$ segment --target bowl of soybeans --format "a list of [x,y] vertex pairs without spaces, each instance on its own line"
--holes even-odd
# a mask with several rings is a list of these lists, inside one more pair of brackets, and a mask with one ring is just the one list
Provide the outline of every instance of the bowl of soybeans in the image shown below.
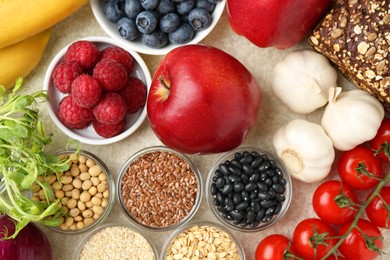
[[[67,159],[71,157],[69,170],[48,176],[44,179],[52,188],[55,198],[61,207],[62,214],[61,225],[49,228],[62,233],[76,234],[89,230],[105,219],[111,209],[114,202],[114,182],[110,175],[107,166],[96,155],[84,150],[63,150],[56,153],[59,157]],[[45,197],[41,196],[40,191],[35,190],[32,197],[44,201]]]

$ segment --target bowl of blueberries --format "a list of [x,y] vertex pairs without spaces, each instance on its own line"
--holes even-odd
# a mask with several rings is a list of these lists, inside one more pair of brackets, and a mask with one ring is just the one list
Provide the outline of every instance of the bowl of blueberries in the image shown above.
[[152,55],[164,55],[174,48],[186,44],[194,44],[198,43],[202,40],[213,30],[223,13],[226,0],[91,0],[90,2],[93,13],[97,21],[105,32],[111,37],[122,44],[137,52]]
[[284,163],[275,155],[265,150],[253,147],[242,147],[233,150],[220,157],[213,165],[210,169],[206,185],[206,198],[212,211],[218,219],[230,227],[240,231],[249,232],[263,230],[271,226],[280,220],[285,214],[289,207],[292,196],[292,187],[291,178]]

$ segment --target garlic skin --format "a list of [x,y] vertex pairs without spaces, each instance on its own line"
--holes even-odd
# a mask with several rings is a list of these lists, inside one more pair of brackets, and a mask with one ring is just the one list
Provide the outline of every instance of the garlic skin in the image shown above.
[[342,92],[340,87],[329,89],[329,102],[325,109],[321,122],[322,127],[331,139],[335,148],[341,151],[346,151],[352,149],[358,145],[374,138],[384,117],[385,112],[381,103],[367,92],[360,89],[355,89]]
[[291,176],[296,179],[309,183],[318,182],[325,178],[329,173],[335,157],[335,151],[333,147],[332,142],[320,125],[301,119],[296,119],[291,121],[286,125],[277,130],[273,137],[273,145],[277,154],[285,164],[288,169]]
[[328,100],[328,92],[329,88],[337,86],[337,71],[332,67],[327,58],[323,55],[311,50],[293,51],[275,66],[273,74],[271,89],[274,95],[280,99],[291,111],[301,114],[308,114],[325,105]]

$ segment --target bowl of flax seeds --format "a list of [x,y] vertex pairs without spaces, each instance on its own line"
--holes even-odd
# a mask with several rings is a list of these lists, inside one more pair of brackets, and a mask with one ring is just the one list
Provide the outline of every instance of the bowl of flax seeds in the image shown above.
[[153,146],[141,150],[137,152],[128,159],[121,168],[117,184],[119,203],[127,216],[135,225],[149,230],[160,231],[165,231],[173,229],[187,222],[194,216],[200,205],[202,193],[202,182],[200,172],[193,162],[184,154],[163,146]]

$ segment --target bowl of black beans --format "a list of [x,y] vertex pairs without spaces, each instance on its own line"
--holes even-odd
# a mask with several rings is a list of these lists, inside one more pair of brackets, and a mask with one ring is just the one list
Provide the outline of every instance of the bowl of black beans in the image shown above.
[[225,154],[216,161],[209,171],[206,187],[206,197],[211,209],[218,219],[225,223],[231,228],[242,231],[257,231],[265,229],[271,226],[280,220],[284,215],[288,209],[291,201],[292,193],[292,188],[291,179],[286,167],[282,161],[275,155],[267,151],[258,148],[250,147],[242,147],[231,151]]

